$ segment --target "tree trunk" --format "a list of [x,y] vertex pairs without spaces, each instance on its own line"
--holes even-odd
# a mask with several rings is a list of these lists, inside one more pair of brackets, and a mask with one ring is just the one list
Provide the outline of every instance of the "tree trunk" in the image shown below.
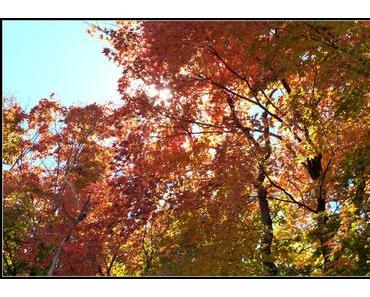
[[52,260],[51,265],[48,272],[48,276],[52,276],[57,265],[59,260],[60,255],[62,251],[64,245],[68,240],[69,236],[67,236],[63,238],[58,247],[56,251],[53,256]]
[[324,259],[323,269],[324,273],[326,271],[330,262],[329,257],[330,253],[330,249],[327,243],[329,240],[329,231],[327,226],[328,218],[326,211],[326,206],[325,191],[323,191],[324,175],[323,173],[321,159],[322,161],[322,154],[320,153],[313,158],[308,158],[305,164],[308,173],[312,180],[316,183],[314,196],[316,197],[318,220],[317,218],[317,223],[318,237],[320,244],[319,250]]
[[263,263],[267,270],[270,275],[276,275],[278,271],[276,265],[273,260],[272,252],[273,232],[273,228],[271,216],[268,202],[267,197],[267,191],[263,184],[265,178],[265,174],[262,167],[260,168],[258,178],[259,185],[258,186],[258,199],[262,220],[264,227],[263,233],[261,241],[262,251]]
[[267,191],[264,183],[266,176],[264,168],[268,162],[271,155],[270,130],[269,132],[270,125],[268,117],[269,115],[268,104],[262,115],[263,130],[264,146],[256,141],[251,133],[249,128],[242,125],[236,114],[233,100],[228,97],[226,102],[229,104],[235,125],[244,133],[251,143],[253,143],[255,147],[261,155],[258,156],[258,169],[256,187],[259,205],[262,221],[264,228],[261,240],[261,246],[263,263],[267,271],[271,275],[276,275],[278,271],[276,265],[273,260],[272,252],[273,232],[273,228],[271,216],[267,198]]
[[59,260],[60,255],[64,246],[69,240],[70,239],[75,228],[78,224],[80,222],[86,218],[88,209],[90,201],[90,196],[89,198],[84,204],[74,223],[71,227],[67,235],[64,236],[57,249],[53,256],[52,260],[51,265],[48,272],[48,276],[52,276],[57,265]]
[[[323,257],[324,261],[323,270],[325,272],[330,262],[329,259],[330,249],[326,243],[329,239],[327,227],[328,217],[326,213],[326,202],[325,195],[323,190],[323,186],[325,175],[322,169],[322,154],[318,153],[314,158],[307,158],[306,162],[304,165],[308,173],[311,178],[317,185],[315,190],[315,194],[317,205],[317,210],[318,218],[317,223],[320,245],[320,252]],[[287,93],[291,94],[292,91],[288,82],[283,78],[281,82]],[[300,138],[296,136],[297,140],[301,142]]]
[[330,249],[327,243],[329,240],[329,231],[327,226],[328,218],[328,217],[325,211],[326,211],[326,202],[325,197],[318,197],[317,200],[318,208],[317,206],[318,216],[317,224],[318,228],[318,235],[320,243],[320,252],[323,257],[324,261],[323,268],[324,273],[326,271],[330,263],[329,257],[330,253]]
[[268,193],[264,183],[266,176],[264,168],[268,162],[271,155],[271,145],[269,135],[269,130],[268,113],[265,111],[262,115],[262,119],[264,126],[264,141],[263,156],[262,161],[259,165],[258,176],[258,184],[257,189],[259,206],[261,214],[263,226],[264,226],[263,234],[261,240],[263,263],[267,270],[270,275],[276,275],[278,271],[277,267],[274,261],[272,253],[273,231],[273,226],[267,196]]

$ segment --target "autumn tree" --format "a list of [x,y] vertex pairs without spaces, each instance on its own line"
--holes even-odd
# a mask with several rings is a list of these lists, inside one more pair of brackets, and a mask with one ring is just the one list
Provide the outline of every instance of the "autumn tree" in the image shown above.
[[108,28],[92,27],[109,44],[103,53],[123,70],[117,85],[123,99],[118,106],[92,104],[64,107],[53,98],[44,98],[28,112],[14,100],[3,99],[4,271],[7,275],[256,275],[366,275],[369,271],[369,68],[369,31],[367,22],[272,22],[118,21]]
[[[63,107],[54,100],[44,98],[27,113],[16,104],[6,100],[4,124],[7,141],[4,149],[7,156],[3,161],[7,167],[3,173],[4,191],[4,252],[5,272],[12,275],[33,274],[46,274],[53,275],[55,271],[60,271],[64,274],[91,274],[93,270],[86,270],[85,265],[91,265],[91,259],[84,259],[84,256],[91,247],[78,241],[88,227],[82,225],[88,215],[93,216],[93,207],[98,199],[102,199],[109,189],[104,187],[105,182],[104,177],[109,175],[109,149],[106,148],[107,130],[104,126],[105,109],[95,104],[84,107]],[[75,258],[66,255],[67,251],[76,249]],[[105,189],[104,194],[99,194],[99,188]],[[72,262],[69,267],[66,259]],[[80,270],[73,270],[73,266]]]
[[[202,165],[186,162],[192,177],[206,166],[207,183],[200,182],[190,188],[210,188],[198,201],[211,193],[215,196],[231,183],[240,182],[237,196],[257,197],[263,227],[259,245],[266,272],[270,274],[278,274],[278,269],[272,255],[273,239],[273,220],[269,203],[275,200],[295,205],[303,211],[302,217],[308,220],[315,219],[316,223],[312,231],[313,240],[318,240],[317,250],[322,256],[322,273],[328,272],[330,264],[336,265],[333,260],[332,233],[330,209],[328,203],[335,202],[344,206],[350,202],[337,191],[335,175],[343,163],[343,155],[354,148],[346,129],[350,129],[363,140],[355,143],[360,147],[368,147],[367,113],[369,76],[368,47],[368,28],[366,23],[356,22],[340,23],[282,22],[134,22],[118,21],[118,28],[110,30],[102,29],[112,46],[105,50],[105,55],[123,67],[123,75],[119,82],[119,87],[124,99],[124,106],[115,114],[119,122],[128,117],[138,124],[137,130],[147,138],[161,143],[161,150],[168,146],[177,151],[183,148],[191,154],[195,152],[201,157],[196,148],[201,144],[206,151],[213,150],[210,162],[202,161]],[[253,164],[248,165],[231,160],[218,162],[220,157],[236,147],[244,152],[244,162]],[[358,209],[366,209],[365,181],[359,188],[361,206],[357,204]],[[246,174],[251,175],[242,183],[242,174],[232,175],[233,168],[242,164]],[[220,181],[217,166],[230,173]],[[357,230],[362,234],[368,229],[364,212],[361,219],[364,229]],[[172,162],[172,174],[176,165],[182,162]],[[359,266],[368,265],[360,259]]]

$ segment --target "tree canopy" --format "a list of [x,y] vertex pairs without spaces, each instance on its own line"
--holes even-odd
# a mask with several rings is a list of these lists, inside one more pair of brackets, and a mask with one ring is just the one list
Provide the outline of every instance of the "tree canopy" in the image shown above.
[[369,90],[369,24],[365,22],[328,22],[176,21],[118,21],[107,29],[94,25],[90,31],[109,43],[103,54],[123,70],[117,86],[123,100],[119,106],[91,104],[86,106],[63,106],[53,98],[44,98],[27,113],[13,98],[3,98],[3,193],[4,225],[3,270],[6,275],[92,275],[109,276],[142,275],[241,276],[270,275],[368,275],[370,271],[369,252],[369,175],[370,171]]

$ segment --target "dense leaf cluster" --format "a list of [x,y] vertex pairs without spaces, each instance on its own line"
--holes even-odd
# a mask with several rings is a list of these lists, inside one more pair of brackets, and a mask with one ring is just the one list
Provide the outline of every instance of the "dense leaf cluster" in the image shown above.
[[5,98],[3,107],[4,271],[6,275],[270,275],[366,275],[370,272],[369,253],[369,173],[370,168],[369,117],[369,24],[364,22],[160,22],[119,21],[109,28],[93,27],[110,45],[103,53],[123,70],[117,87],[123,98],[120,106],[96,105],[63,107],[52,98],[44,98],[29,112],[25,112],[15,101]]

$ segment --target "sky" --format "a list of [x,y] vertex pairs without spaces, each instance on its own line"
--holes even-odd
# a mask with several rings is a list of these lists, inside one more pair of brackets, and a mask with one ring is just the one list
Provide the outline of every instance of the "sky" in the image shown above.
[[14,96],[25,109],[31,109],[42,97],[47,97],[54,92],[55,98],[65,105],[78,104],[86,104],[94,102],[102,103],[109,100],[117,103],[120,97],[116,90],[121,70],[111,62],[102,54],[102,50],[106,45],[97,37],[92,37],[86,33],[89,23],[82,21],[3,21],[3,90],[2,96]]

